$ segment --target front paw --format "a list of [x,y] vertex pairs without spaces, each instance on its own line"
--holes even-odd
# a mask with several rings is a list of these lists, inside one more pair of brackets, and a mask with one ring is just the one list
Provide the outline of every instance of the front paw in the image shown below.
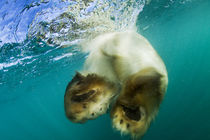
[[162,75],[155,70],[157,69],[151,68],[146,68],[133,75],[130,76],[125,83],[123,87],[120,95],[116,101],[112,109],[111,114],[112,121],[113,125],[113,127],[120,131],[123,134],[129,134],[134,138],[142,137],[148,129],[151,122],[155,117],[159,109],[160,104],[163,98],[167,84],[167,78]]
[[118,100],[113,107],[111,111],[111,116],[113,127],[117,130],[121,132],[121,134],[129,134],[133,137],[131,138],[139,138],[144,135],[144,134],[148,128],[149,125],[146,112],[144,107],[142,106],[127,104],[120,102],[119,98]]

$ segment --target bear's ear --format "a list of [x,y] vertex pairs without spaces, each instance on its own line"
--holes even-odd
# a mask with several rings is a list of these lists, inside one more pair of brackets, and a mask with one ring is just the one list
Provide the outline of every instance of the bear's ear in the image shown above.
[[70,84],[72,84],[76,82],[81,81],[85,78],[82,74],[76,71],[76,73],[72,80],[71,80]]
[[85,77],[80,73],[78,72],[76,72],[75,76],[73,78],[68,84],[66,89],[66,93],[70,87],[76,82],[82,81]]
[[74,79],[78,81],[79,80],[84,79],[84,76],[80,73],[76,71],[76,74],[72,80],[74,80]]

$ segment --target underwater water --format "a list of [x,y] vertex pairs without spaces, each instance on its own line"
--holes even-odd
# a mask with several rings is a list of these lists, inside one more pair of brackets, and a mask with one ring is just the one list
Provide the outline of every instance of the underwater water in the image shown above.
[[[104,20],[97,22],[92,22],[91,16],[96,16],[85,13],[81,15],[81,19],[75,19],[78,15],[73,12],[73,17],[65,16],[61,16],[57,13],[64,13],[69,7],[69,5],[74,5],[72,1],[28,0],[1,0],[0,3],[0,140],[44,140],[48,139],[55,140],[59,139],[64,140],[114,140],[119,139],[126,140],[130,138],[126,136],[122,136],[112,128],[110,119],[108,113],[94,120],[89,121],[84,124],[78,124],[72,123],[65,117],[64,108],[64,94],[66,86],[74,75],[76,70],[81,69],[87,55],[80,52],[79,42],[89,36],[94,36],[102,32],[123,30],[135,23],[139,33],[145,36],[151,43],[165,62],[168,71],[169,79],[169,84],[167,92],[157,117],[142,140],[152,140],[156,139],[161,140],[210,140],[210,41],[210,0],[152,0],[147,5],[145,1],[124,1],[131,6],[126,5],[121,7],[123,1],[118,0],[117,4],[110,1],[106,0],[107,3],[112,3],[106,8],[98,8],[100,13],[101,9],[105,10],[102,15]],[[117,13],[119,8],[123,9],[121,13]],[[105,19],[107,21],[105,25],[101,26]],[[87,25],[83,26],[87,21],[91,21]],[[61,23],[65,23],[65,26],[60,27]],[[109,12],[109,15],[103,14]],[[68,17],[67,21],[64,19]]]

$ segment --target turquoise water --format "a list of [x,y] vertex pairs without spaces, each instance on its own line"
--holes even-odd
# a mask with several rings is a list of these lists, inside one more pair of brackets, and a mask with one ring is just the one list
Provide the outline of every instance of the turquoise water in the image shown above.
[[[20,17],[8,16],[15,10],[20,11],[29,3],[36,3],[36,1],[9,1],[8,10],[5,6],[6,0],[2,0],[0,5],[4,5],[0,10],[0,22],[2,33],[0,30],[0,40],[2,41],[0,49],[0,139],[5,140],[44,140],[48,139],[55,140],[59,139],[64,140],[94,140],[121,139],[126,140],[130,138],[121,135],[112,129],[109,114],[104,115],[92,121],[82,124],[75,124],[68,121],[64,114],[64,107],[63,103],[64,97],[64,92],[67,84],[77,70],[82,68],[86,55],[81,53],[78,45],[74,45],[66,48],[61,48],[58,46],[50,46],[41,40],[23,38],[27,33],[28,24],[32,22],[36,12],[50,5],[52,3],[39,3],[42,5],[32,7],[32,11],[26,11],[22,13]],[[210,140],[210,88],[209,83],[210,77],[210,24],[210,1],[206,0],[181,0],[176,2],[169,0],[154,0],[149,4],[144,6],[143,11],[139,14],[136,25],[139,33],[143,34],[151,43],[163,59],[166,65],[169,76],[169,84],[166,96],[160,108],[159,114],[142,140],[152,140],[156,139],[161,140]],[[24,20],[27,25],[16,28],[16,21],[20,21],[24,17],[28,17]],[[4,24],[11,25],[11,30],[3,30]],[[20,31],[19,36],[13,37],[12,34],[17,29]],[[5,41],[2,34],[8,35],[6,37],[9,41]],[[7,20],[2,18],[5,13],[8,17]],[[10,40],[17,43],[9,42]]]

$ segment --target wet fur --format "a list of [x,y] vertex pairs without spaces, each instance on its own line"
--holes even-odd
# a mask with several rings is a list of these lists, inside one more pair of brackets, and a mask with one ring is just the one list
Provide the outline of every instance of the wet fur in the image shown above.
[[[142,36],[133,31],[128,31],[124,32],[117,32],[104,34],[85,44],[83,50],[89,53],[89,55],[86,60],[82,71],[80,71],[81,74],[77,73],[67,88],[65,100],[65,108],[67,116],[74,121],[77,113],[75,110],[83,105],[83,103],[89,104],[98,96],[102,94],[107,99],[103,104],[108,104],[114,103],[111,112],[111,116],[113,127],[120,131],[123,134],[129,134],[134,138],[139,138],[144,135],[150,125],[151,121],[155,118],[162,100],[166,91],[168,81],[167,72],[164,63],[148,41]],[[94,88],[93,87],[98,85],[100,92],[94,95],[96,96],[90,95],[87,101],[77,102],[75,106],[69,102],[70,96],[76,96],[77,93],[82,94]],[[93,119],[107,111],[102,112],[97,115],[98,116],[85,118],[84,116],[76,121],[74,122],[82,122],[85,120]],[[84,85],[79,87],[75,86],[75,83],[85,80]],[[97,80],[88,80],[88,75],[94,75]],[[80,112],[84,113],[87,109],[80,109]],[[102,102],[98,99],[94,104]],[[118,97],[113,101],[113,97]],[[75,92],[77,88],[78,92]]]
[[[86,76],[84,76],[77,72],[73,79],[69,82],[68,86],[67,86],[64,98],[64,104],[66,115],[72,122],[80,123],[84,123],[88,120],[94,119],[99,116],[105,113],[109,106],[108,101],[111,100],[114,95],[113,93],[116,90],[114,86],[114,83],[108,82],[110,81],[105,80],[106,78],[98,76],[95,74],[89,74]],[[108,104],[102,104],[103,102]]]
[[[111,113],[111,117],[113,121],[113,125],[116,129],[121,131],[121,133],[126,134],[131,134],[132,138],[138,138],[142,137],[147,130],[150,125],[151,121],[154,120],[155,117],[158,111],[159,107],[164,95],[165,91],[166,90],[161,87],[161,81],[163,77],[162,75],[158,73],[155,69],[151,68],[145,68],[139,72],[129,77],[123,87],[121,93],[113,107]],[[135,113],[128,114],[127,115],[127,110],[131,110]],[[136,115],[140,114],[140,120],[137,116],[137,119],[131,115]],[[140,113],[136,113],[134,111],[136,110],[139,109]]]

